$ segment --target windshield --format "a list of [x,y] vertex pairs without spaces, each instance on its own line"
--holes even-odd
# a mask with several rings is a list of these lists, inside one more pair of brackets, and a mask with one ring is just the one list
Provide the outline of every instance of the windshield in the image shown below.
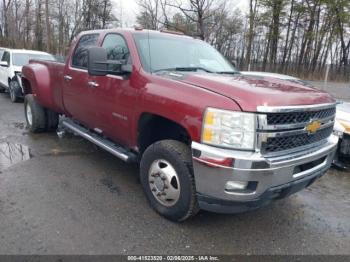
[[29,63],[29,60],[34,59],[38,60],[55,61],[55,59],[52,55],[46,54],[39,54],[21,53],[13,53],[12,58],[13,56],[13,65],[16,66],[23,66]]
[[202,71],[220,73],[233,73],[238,72],[215,48],[202,41],[190,38],[160,34],[136,33],[134,37],[140,58],[144,69],[149,72],[154,72],[173,69],[173,70],[180,69],[177,71],[186,71],[187,68],[190,71],[197,71],[192,69],[197,69]]

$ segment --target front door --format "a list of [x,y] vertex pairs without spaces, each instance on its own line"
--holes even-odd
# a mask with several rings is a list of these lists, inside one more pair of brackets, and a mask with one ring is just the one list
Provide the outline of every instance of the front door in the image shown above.
[[[132,87],[133,80],[133,75],[123,75],[123,76],[111,73],[103,77],[91,77],[91,80],[95,81],[98,85],[95,90],[97,99],[96,112],[98,125],[106,136],[124,145],[128,145],[130,141],[130,128],[131,119],[135,105],[136,94],[137,90]],[[132,63],[130,56],[129,49],[125,40],[120,34],[110,33],[104,39],[102,45],[107,51],[107,60],[116,61],[124,60],[131,65]],[[111,65],[109,69],[113,73],[113,66]]]
[[87,70],[88,56],[87,48],[97,45],[99,34],[88,34],[81,37],[72,56],[71,61],[68,61],[63,78],[64,78],[64,104],[65,108],[73,118],[77,119],[80,122],[88,127],[94,129],[99,127],[96,124],[96,90],[89,85],[90,77]]

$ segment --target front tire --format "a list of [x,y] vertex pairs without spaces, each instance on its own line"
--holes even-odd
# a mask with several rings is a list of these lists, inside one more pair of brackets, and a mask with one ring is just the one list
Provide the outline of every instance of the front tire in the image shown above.
[[51,110],[47,109],[46,110],[47,126],[47,130],[49,131],[53,131],[57,130],[59,122],[59,114]]
[[18,92],[19,94],[21,88],[19,84],[16,80],[11,80],[9,83],[9,91],[11,102],[16,103],[20,101],[20,97],[18,96]]
[[148,200],[153,209],[160,214],[170,220],[180,222],[185,220],[197,214],[199,210],[196,194],[195,183],[193,173],[191,151],[187,145],[178,141],[170,140],[164,140],[153,144],[147,149],[142,156],[140,170],[140,178],[143,189]]
[[47,130],[46,127],[47,120],[45,110],[41,105],[37,103],[32,94],[30,94],[25,96],[24,104],[25,116],[28,128],[33,133],[38,133],[43,132]]

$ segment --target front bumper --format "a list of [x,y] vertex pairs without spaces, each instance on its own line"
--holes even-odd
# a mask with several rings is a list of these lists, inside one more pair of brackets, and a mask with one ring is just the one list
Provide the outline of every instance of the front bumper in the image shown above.
[[[309,150],[281,156],[268,158],[263,156],[257,152],[244,152],[217,148],[193,142],[192,144],[193,158],[193,164],[198,200],[201,208],[209,211],[229,213],[236,213],[258,208],[267,204],[274,199],[283,198],[304,188],[310,185],[318,178],[324,175],[331,165],[336,151],[338,138],[332,134],[324,145]],[[226,185],[228,181],[248,182],[248,187],[243,190],[227,190]]]

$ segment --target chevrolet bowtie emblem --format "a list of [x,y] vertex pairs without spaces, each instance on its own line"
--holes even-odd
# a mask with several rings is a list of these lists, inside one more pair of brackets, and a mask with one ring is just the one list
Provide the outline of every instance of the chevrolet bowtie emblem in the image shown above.
[[306,130],[307,130],[309,134],[313,134],[317,132],[321,127],[321,122],[317,121],[312,121],[311,123],[306,126]]

